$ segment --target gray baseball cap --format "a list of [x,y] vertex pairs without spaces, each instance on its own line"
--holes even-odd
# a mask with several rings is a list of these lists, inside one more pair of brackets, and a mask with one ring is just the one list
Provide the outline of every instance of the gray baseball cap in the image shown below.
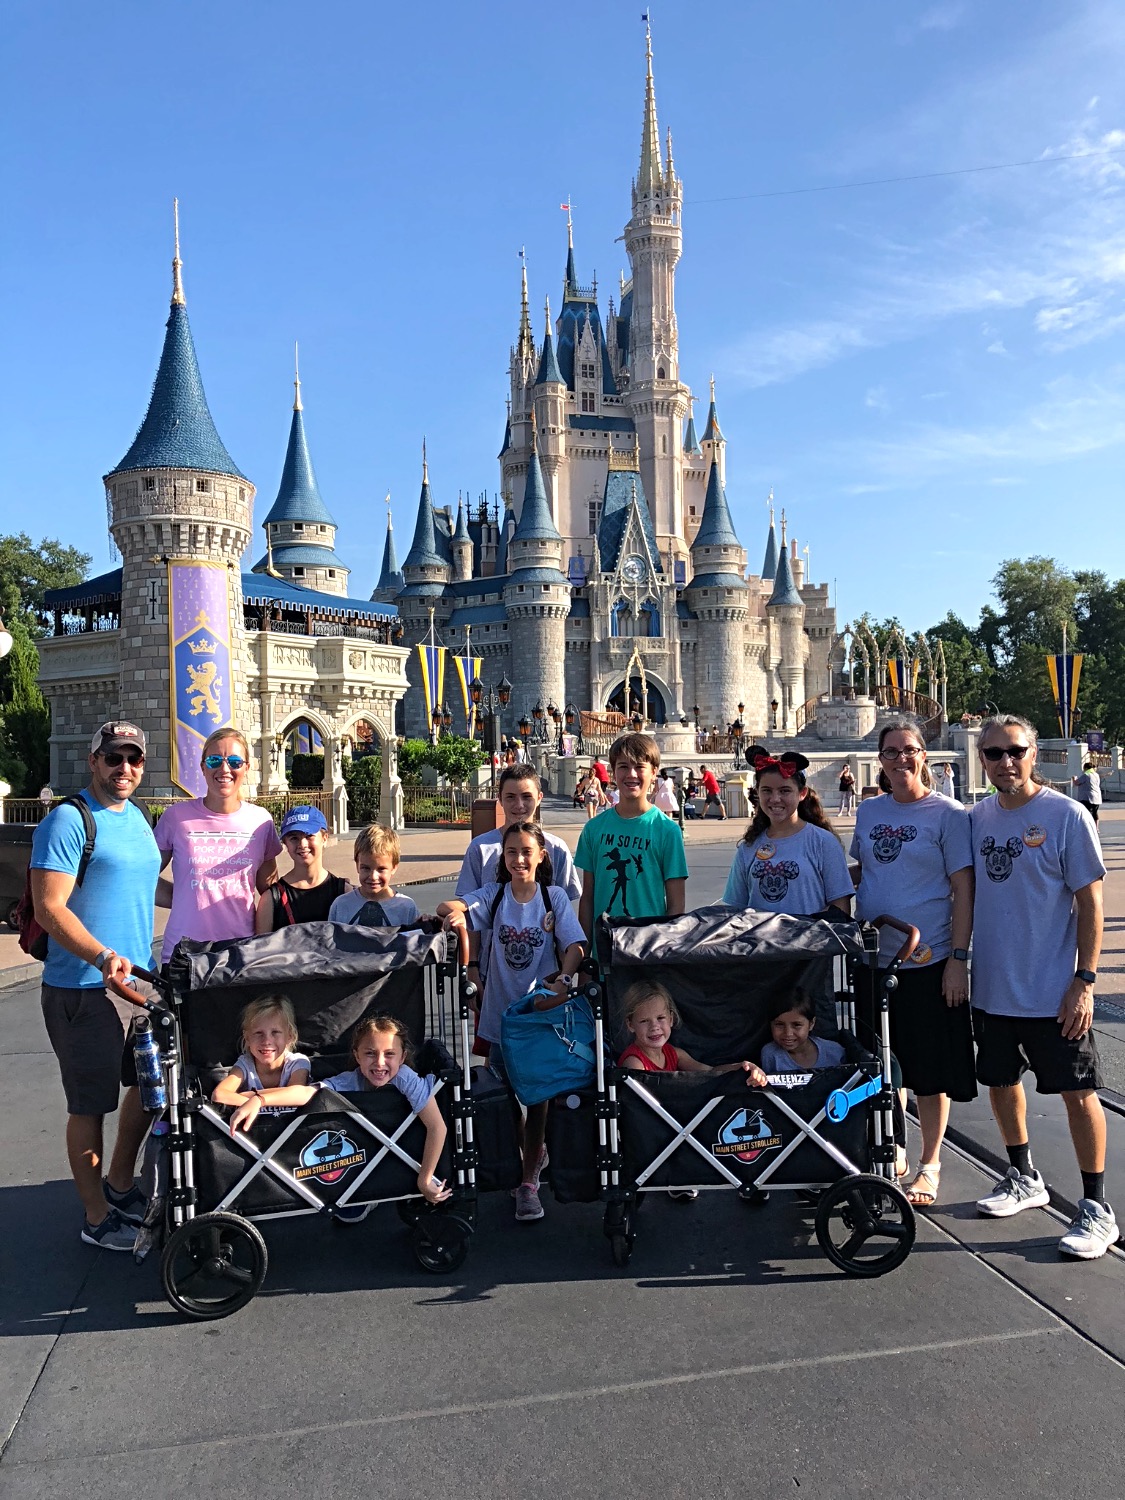
[[97,730],[91,741],[91,753],[96,755],[133,748],[141,751],[142,755],[146,753],[146,738],[142,730],[132,723],[125,721],[107,721]]

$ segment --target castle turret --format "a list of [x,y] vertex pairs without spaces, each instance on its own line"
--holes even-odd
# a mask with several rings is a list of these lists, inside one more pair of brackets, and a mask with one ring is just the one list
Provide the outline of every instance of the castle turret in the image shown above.
[[252,572],[266,573],[272,565],[277,574],[301,587],[347,596],[350,569],[335,552],[336,524],[323,501],[312,464],[304,424],[300,377],[295,355],[294,400],[288,444],[278,494],[263,523],[267,539],[267,554],[253,565]]
[[535,383],[534,422],[532,437],[533,450],[537,449],[552,525],[558,508],[555,502],[556,479],[566,446],[566,420],[567,388],[558,360],[552,335],[549,298],[545,304],[546,325],[541,357]]
[[393,603],[406,584],[397,560],[391,512],[388,508],[387,531],[379,577],[371,597],[375,601]]
[[473,544],[468,529],[465,508],[459,496],[455,528],[451,541],[453,558],[452,582],[464,582],[471,578],[473,570]]
[[[104,477],[111,532],[122,557],[119,716],[142,725],[148,737],[145,790],[158,796],[172,794],[169,701],[169,564],[214,563],[223,571],[227,619],[212,622],[230,641],[228,700],[238,709],[238,724],[254,743],[259,738],[258,709],[247,690],[248,660],[243,626],[240,561],[250,539],[254,487],[234,464],[214,426],[201,379],[183,291],[176,203],[172,298],[165,338],[148,408],[134,441],[120,463]],[[191,761],[206,734],[188,734],[181,753]],[[260,765],[252,761],[250,790],[257,787]],[[205,732],[216,726],[208,719]]]
[[772,662],[781,688],[776,726],[779,732],[787,734],[794,732],[794,715],[803,702],[806,643],[804,632],[804,604],[794,582],[786,533],[786,522],[783,510],[781,538],[774,586],[766,607],[771,629]]
[[761,575],[762,582],[773,584],[777,571],[778,548],[771,489],[770,521]]
[[736,719],[738,702],[749,702],[753,716],[760,708],[747,694],[745,632],[749,609],[749,594],[744,575],[746,564],[745,554],[735,532],[717,462],[711,462],[702,518],[691,551],[693,575],[686,592],[687,603],[700,622],[700,641],[705,643],[708,662],[707,672],[697,673],[695,691],[702,723],[724,725]]
[[668,137],[667,165],[662,161],[653,81],[651,34],[646,32],[646,79],[639,169],[632,188],[632,214],[623,234],[633,273],[628,295],[628,382],[623,399],[635,425],[640,445],[640,469],[643,485],[660,544],[683,556],[684,514],[682,483],[681,423],[687,412],[687,389],[680,385],[677,326],[674,301],[675,269],[682,251],[682,184],[675,174]]
[[512,706],[520,713],[530,710],[537,702],[564,704],[565,623],[571,607],[570,588],[561,569],[563,542],[552,517],[544,483],[537,446],[533,443],[519,521],[507,544],[508,577],[504,589],[503,598],[509,624],[510,670],[513,683]]
[[[437,640],[452,608],[444,596],[452,571],[439,543],[425,447],[423,442],[423,474],[413,539],[402,569],[405,584],[396,601],[404,629],[404,644],[412,647],[428,637],[432,616],[438,631]],[[407,693],[404,706],[407,735],[426,736],[430,733],[430,706],[426,701],[417,654],[412,652],[406,669],[412,690]]]
[[718,419],[715,395],[715,381],[713,375],[710,380],[710,400],[707,420],[701,443],[701,449],[709,467],[712,463],[718,466],[721,483],[725,486],[725,469],[726,441],[721,431]]

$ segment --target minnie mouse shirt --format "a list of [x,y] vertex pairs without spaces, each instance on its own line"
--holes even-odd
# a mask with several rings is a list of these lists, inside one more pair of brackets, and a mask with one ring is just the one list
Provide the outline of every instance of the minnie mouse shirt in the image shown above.
[[[574,943],[584,943],[585,936],[565,890],[557,886],[550,886],[545,903],[543,888],[537,885],[531,900],[524,905],[516,901],[509,884],[491,883],[463,896],[473,930],[491,933],[481,1010],[476,1032],[481,1039],[498,1043],[500,1039],[500,1018],[509,1004],[533,989],[540,979],[559,970],[562,953]],[[502,893],[493,919],[491,914],[498,893]]]
[[737,848],[722,900],[729,907],[814,916],[835,900],[853,895],[853,887],[842,847],[832,831],[804,822],[798,832],[783,839],[773,839],[766,831],[749,843],[743,840]]
[[[858,809],[850,854],[860,863],[861,877],[857,892],[856,916],[863,921],[887,914],[917,927],[921,937],[912,962],[920,967],[946,961],[952,950],[952,896],[950,875],[973,865],[968,812],[959,804],[933,791],[922,798],[908,803],[896,802],[889,793],[864,801]],[[880,962],[888,964],[902,945],[902,934],[891,928],[883,928],[880,938]]]

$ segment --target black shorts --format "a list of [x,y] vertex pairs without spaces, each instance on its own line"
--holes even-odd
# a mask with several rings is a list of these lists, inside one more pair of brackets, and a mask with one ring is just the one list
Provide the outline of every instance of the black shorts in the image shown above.
[[1092,1028],[1079,1039],[1066,1039],[1056,1018],[1000,1016],[973,1009],[972,1016],[977,1046],[977,1079],[983,1086],[1010,1087],[1018,1083],[1025,1069],[1035,1076],[1038,1093],[1057,1094],[1102,1087],[1103,1080],[1097,1044]]
[[117,1111],[122,1083],[129,1087],[137,1082],[131,1039],[135,1008],[100,988],[68,988],[42,984],[42,1010],[51,1045],[58,1059],[69,1115],[103,1116]]
[[903,1082],[917,1096],[944,1094],[956,1102],[969,1102],[977,1097],[977,1077],[974,1066],[972,1019],[968,1002],[949,1008],[941,994],[945,960],[919,968],[908,963],[897,971],[898,985],[889,998],[891,1046],[901,1065]]

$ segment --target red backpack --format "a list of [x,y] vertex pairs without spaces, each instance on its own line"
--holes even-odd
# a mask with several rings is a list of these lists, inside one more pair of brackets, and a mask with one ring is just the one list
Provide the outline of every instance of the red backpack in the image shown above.
[[[20,949],[34,959],[42,961],[47,957],[48,935],[36,919],[32,891],[32,874],[30,863],[25,878],[24,891],[16,906],[15,919],[19,934],[18,942]],[[76,886],[81,887],[94,850],[96,833],[94,816],[84,796],[76,794],[61,800],[58,806],[76,806],[82,817],[85,839],[75,879]]]

